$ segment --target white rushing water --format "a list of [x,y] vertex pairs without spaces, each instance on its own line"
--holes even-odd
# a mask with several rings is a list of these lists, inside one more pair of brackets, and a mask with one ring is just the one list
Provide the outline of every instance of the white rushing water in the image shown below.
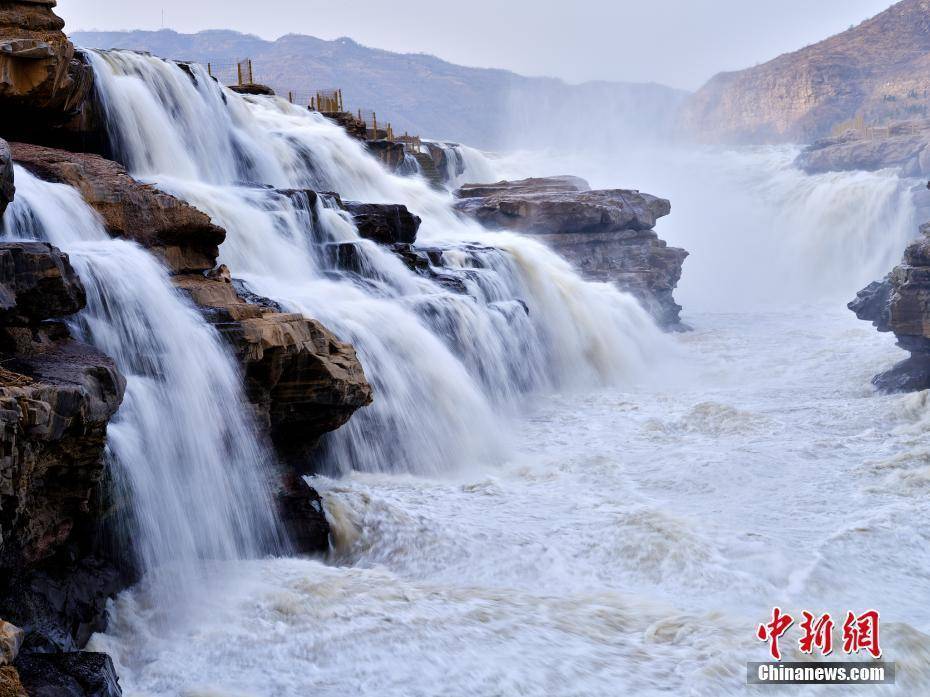
[[167,271],[146,251],[131,242],[111,239],[93,210],[68,186],[40,181],[23,168],[15,168],[16,198],[3,220],[6,238],[47,240],[67,253],[87,292],[87,308],[78,315],[76,330],[114,360],[127,381],[126,397],[108,430],[108,454],[125,526],[123,542],[137,553],[140,570],[159,576],[158,590],[177,604],[197,587],[202,562],[255,557],[282,549],[267,486],[268,455],[256,440],[242,395],[241,378],[225,346],[195,310],[170,284]]
[[[632,156],[611,173],[596,157],[584,164],[548,154],[533,174],[577,172],[598,185],[631,185],[672,198],[676,211],[659,233],[693,252],[685,271],[686,318],[696,331],[673,338],[661,336],[632,299],[606,286],[584,283],[556,256],[530,239],[477,229],[452,215],[447,197],[414,178],[391,177],[336,127],[278,100],[243,98],[221,90],[196,66],[192,76],[173,64],[134,54],[112,53],[92,57],[121,157],[135,175],[193,202],[229,231],[220,256],[254,291],[320,319],[356,347],[375,388],[375,403],[328,441],[334,478],[316,477],[337,537],[331,559],[228,559],[201,570],[224,585],[168,624],[157,578],[149,578],[114,601],[111,626],[90,644],[113,655],[126,695],[244,696],[369,695],[406,697],[745,694],[745,661],[766,658],[754,632],[776,603],[792,612],[881,609],[885,655],[898,663],[898,687],[866,694],[927,694],[930,665],[926,520],[930,413],[926,395],[876,397],[868,377],[902,356],[891,341],[845,311],[840,301],[896,262],[915,222],[906,188],[890,173],[805,177],[790,167],[791,151],[657,153],[651,163]],[[423,220],[421,242],[441,248],[468,296],[416,275],[372,242],[360,241],[352,224],[323,200],[261,186],[339,191],[345,199],[407,203]],[[527,158],[488,162],[473,152],[464,173],[525,173]],[[147,300],[150,311],[192,318],[177,334],[207,332],[186,306],[163,308]],[[62,241],[84,276],[104,278],[95,258]],[[212,383],[194,388],[217,404],[210,366],[195,365]],[[242,529],[229,519],[208,521],[210,532]],[[134,410],[124,409],[113,427],[113,444]],[[233,498],[254,505],[260,498],[236,489]],[[186,495],[156,486],[152,499]],[[225,462],[239,454],[228,446],[213,453]],[[174,383],[166,401],[189,393]]]

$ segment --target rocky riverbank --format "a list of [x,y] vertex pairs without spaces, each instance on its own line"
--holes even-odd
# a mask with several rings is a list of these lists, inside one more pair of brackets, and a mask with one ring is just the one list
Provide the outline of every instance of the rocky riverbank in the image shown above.
[[894,332],[899,346],[910,353],[909,357],[873,379],[873,383],[881,390],[891,392],[930,389],[930,222],[920,227],[921,237],[907,247],[902,262],[883,279],[872,283],[858,293],[856,299],[849,303],[849,307],[860,319],[872,322],[879,332]]
[[458,210],[490,228],[512,230],[540,239],[572,263],[589,279],[614,283],[617,287],[634,295],[663,327],[680,330],[680,307],[674,300],[673,293],[680,278],[687,251],[667,245],[654,230],[657,220],[671,212],[670,201],[631,190],[608,190],[592,191],[586,181],[576,177],[565,176],[467,185],[455,192]]

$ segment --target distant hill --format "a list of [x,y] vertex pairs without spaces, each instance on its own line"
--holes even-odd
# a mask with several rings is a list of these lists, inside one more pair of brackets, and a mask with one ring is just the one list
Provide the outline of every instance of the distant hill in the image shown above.
[[904,0],[872,18],[835,36],[749,69],[718,74],[686,101],[681,113],[681,125],[691,135],[707,141],[756,142],[807,142],[829,134],[831,130],[846,121],[857,119],[860,124],[880,125],[895,121],[927,116],[930,105],[930,0]]
[[123,48],[146,51],[162,57],[227,64],[246,57],[252,58],[256,81],[267,83],[284,96],[291,89],[303,97],[318,88],[342,88],[348,108],[374,109],[380,117],[391,121],[395,131],[461,141],[478,147],[497,148],[552,144],[566,136],[565,131],[581,132],[594,127],[600,132],[614,130],[634,133],[672,124],[674,112],[686,93],[662,85],[600,82],[573,86],[556,79],[527,77],[503,70],[462,67],[425,54],[401,54],[365,47],[347,38],[327,41],[304,35],[289,35],[272,42],[253,36],[225,30],[207,31],[190,35],[166,30],[121,32],[72,32],[73,42],[86,48]]

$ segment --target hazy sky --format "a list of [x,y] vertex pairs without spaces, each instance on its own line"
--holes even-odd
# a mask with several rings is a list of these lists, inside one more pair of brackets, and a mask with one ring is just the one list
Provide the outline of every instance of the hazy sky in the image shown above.
[[508,68],[525,74],[558,76],[573,82],[593,79],[655,81],[692,90],[717,71],[746,67],[841,31],[890,6],[891,0],[558,0],[471,0],[467,2],[434,0],[159,0],[143,2],[122,0],[60,0],[58,10],[70,29],[157,29],[163,26],[187,33],[212,28],[234,29],[272,39],[287,33],[302,33],[329,39],[347,35],[366,45],[395,51],[431,53],[450,61],[472,66]]

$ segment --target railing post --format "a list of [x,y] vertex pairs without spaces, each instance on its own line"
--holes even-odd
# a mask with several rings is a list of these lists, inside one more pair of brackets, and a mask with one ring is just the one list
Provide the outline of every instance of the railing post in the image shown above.
[[237,63],[237,73],[238,85],[241,86],[243,85],[243,76],[242,65],[241,61]]
[[212,65],[209,61],[207,65],[208,71],[208,75],[211,77],[213,77],[212,70]]
[[248,72],[249,82],[250,84],[254,84],[254,79],[252,61],[251,59],[248,59]]

